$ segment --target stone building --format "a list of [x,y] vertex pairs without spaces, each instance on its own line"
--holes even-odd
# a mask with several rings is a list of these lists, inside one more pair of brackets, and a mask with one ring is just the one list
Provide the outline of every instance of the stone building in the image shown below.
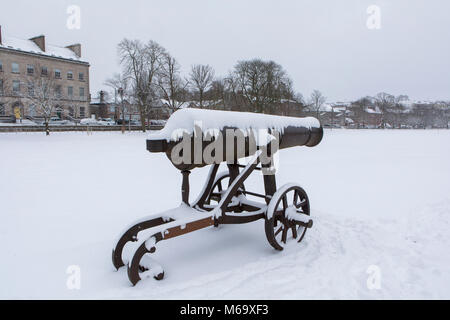
[[40,109],[36,105],[35,93],[36,89],[36,79],[43,83],[51,83],[54,106],[52,116],[56,116],[62,119],[84,118],[89,116],[90,89],[89,84],[89,63],[81,59],[81,45],[77,44],[61,47],[46,44],[46,38],[42,35],[26,40],[3,36],[0,25],[0,116],[8,116],[22,119],[40,117]]

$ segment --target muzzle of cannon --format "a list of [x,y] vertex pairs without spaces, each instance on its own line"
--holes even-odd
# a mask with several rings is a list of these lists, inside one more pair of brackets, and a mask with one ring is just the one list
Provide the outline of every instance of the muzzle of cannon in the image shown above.
[[217,163],[225,162],[229,164],[236,163],[239,159],[251,156],[258,150],[267,147],[269,155],[279,150],[299,146],[313,147],[319,144],[323,137],[323,129],[318,120],[314,118],[298,118],[239,112],[218,111],[195,109],[183,109],[174,113],[168,121],[164,129],[157,133],[151,134],[147,142],[147,150],[153,153],[164,153],[179,170],[187,170]]

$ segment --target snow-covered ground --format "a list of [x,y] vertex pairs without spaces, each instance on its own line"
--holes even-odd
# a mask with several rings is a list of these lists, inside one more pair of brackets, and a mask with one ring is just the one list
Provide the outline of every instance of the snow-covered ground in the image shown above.
[[[335,130],[326,132],[323,142],[316,148],[297,148],[280,151],[279,186],[289,182],[300,182],[309,193],[315,225],[301,244],[291,243],[284,252],[276,252],[267,244],[262,221],[251,224],[207,229],[159,244],[156,257],[166,270],[166,278],[161,283],[149,278],[133,288],[129,284],[125,269],[115,272],[111,263],[111,251],[114,240],[124,227],[140,217],[178,206],[181,201],[180,188],[181,176],[163,155],[152,155],[145,150],[145,134],[95,133],[59,133],[46,137],[40,133],[0,134],[0,298],[56,298],[69,299],[92,298],[201,298],[299,299],[312,298],[352,299],[407,298],[450,298],[450,131],[369,131]],[[68,266],[79,265],[81,272],[81,290],[70,290],[66,287]],[[208,169],[198,169],[191,175],[193,199],[200,190]],[[261,177],[257,174],[247,183],[246,188],[262,191]],[[379,290],[367,286],[368,279],[379,279]]]

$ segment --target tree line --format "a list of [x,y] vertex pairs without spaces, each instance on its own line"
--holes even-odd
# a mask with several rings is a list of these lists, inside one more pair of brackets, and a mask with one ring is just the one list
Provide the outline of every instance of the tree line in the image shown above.
[[152,40],[146,43],[139,40],[123,39],[118,46],[118,55],[121,68],[121,72],[108,79],[106,84],[117,92],[121,92],[121,99],[125,99],[132,105],[136,106],[141,119],[142,128],[145,132],[145,122],[152,117],[152,111],[164,101],[164,105],[171,113],[184,106],[189,102],[199,108],[216,108],[264,113],[277,113],[278,107],[287,101],[303,105],[303,97],[294,91],[293,82],[281,65],[273,61],[264,61],[260,59],[255,59],[237,62],[232,71],[226,76],[216,76],[214,69],[209,65],[200,64],[191,66],[190,74],[185,78],[181,75],[179,62],[164,47]]
[[[163,105],[170,113],[187,106],[202,108],[296,116],[314,115],[325,124],[334,125],[333,111],[324,109],[327,99],[319,90],[315,90],[306,99],[300,92],[295,92],[292,79],[281,65],[273,61],[266,61],[257,58],[249,60],[238,61],[226,76],[217,76],[212,66],[205,64],[192,65],[187,78],[181,75],[180,64],[164,47],[152,40],[145,43],[139,40],[124,39],[118,45],[118,55],[121,71],[107,80],[106,84],[120,94],[121,102],[126,101],[127,105],[136,107],[140,117],[143,132],[150,120],[155,117],[155,111]],[[343,122],[346,126],[347,111],[351,121],[364,124],[364,117],[370,112],[379,113],[379,127],[385,127],[391,123],[399,124],[394,118],[402,118],[401,114],[406,112],[402,103],[409,98],[404,95],[396,96],[382,92],[373,97],[365,97],[352,102],[348,105],[350,109],[344,111]],[[435,113],[421,111],[424,116]]]

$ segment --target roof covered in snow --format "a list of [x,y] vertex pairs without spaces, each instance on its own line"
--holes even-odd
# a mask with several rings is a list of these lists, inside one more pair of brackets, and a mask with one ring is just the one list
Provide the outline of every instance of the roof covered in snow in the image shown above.
[[0,44],[0,48],[4,48],[28,53],[36,54],[50,57],[63,59],[76,61],[81,62],[86,62],[81,60],[73,51],[67,48],[63,47],[55,46],[50,44],[46,44],[45,47],[46,51],[42,51],[36,43],[31,40],[26,40],[13,37],[2,37],[2,44]]

